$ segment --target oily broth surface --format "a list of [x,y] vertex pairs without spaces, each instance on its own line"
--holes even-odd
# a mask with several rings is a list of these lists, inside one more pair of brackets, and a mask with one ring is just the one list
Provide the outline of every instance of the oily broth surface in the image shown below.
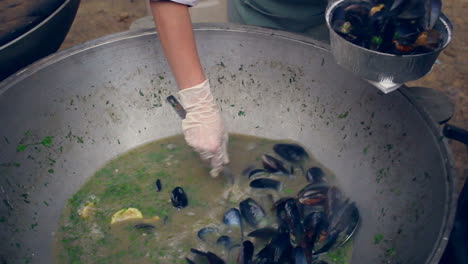
[[[230,208],[238,208],[239,202],[249,197],[260,203],[267,213],[268,217],[262,225],[274,225],[275,212],[271,210],[274,201],[281,197],[290,196],[294,197],[307,183],[300,168],[296,168],[294,177],[273,175],[269,177],[282,181],[280,192],[249,188],[249,179],[241,172],[249,167],[261,168],[261,155],[265,153],[273,155],[272,145],[282,142],[263,138],[235,134],[230,136],[229,149],[230,160],[229,169],[235,177],[232,186],[223,176],[211,178],[207,166],[200,161],[199,156],[186,145],[182,135],[167,138],[150,143],[122,155],[111,161],[96,173],[69,201],[62,215],[55,239],[54,251],[55,263],[186,263],[184,257],[191,256],[190,247],[214,252],[230,263],[235,263],[236,256],[215,243],[218,236],[227,235],[233,238],[237,243],[241,243],[240,230],[226,227],[222,222],[223,215]],[[143,215],[143,219],[139,219],[110,224],[112,214],[124,208],[138,208]],[[177,186],[183,187],[188,197],[188,207],[178,210],[173,207],[170,200],[171,192]],[[209,237],[206,243],[197,238],[197,231],[206,226],[216,227],[220,232]],[[352,251],[348,247],[335,252],[336,258],[329,263],[346,263]],[[304,167],[319,166],[325,171],[327,180],[332,183],[335,175],[318,163],[309,151],[311,158]],[[85,220],[80,214],[84,206],[93,203],[92,212]],[[147,223],[153,225],[154,229],[135,229],[134,224]],[[162,190],[157,193],[155,183],[158,178],[162,183]],[[244,234],[254,230],[244,222]],[[261,249],[263,244],[253,240],[257,250]],[[204,263],[201,258],[196,263]]]

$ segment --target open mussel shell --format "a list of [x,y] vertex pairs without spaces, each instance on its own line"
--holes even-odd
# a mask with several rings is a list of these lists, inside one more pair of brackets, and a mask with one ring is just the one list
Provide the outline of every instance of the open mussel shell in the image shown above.
[[298,199],[299,203],[306,205],[311,205],[309,206],[324,204],[327,200],[327,195],[329,188],[328,186],[321,184],[309,184],[301,190],[298,194]]
[[327,230],[327,236],[324,242],[322,247],[318,249],[314,252],[314,255],[318,255],[323,254],[331,250],[342,246],[349,241],[357,229],[360,221],[360,217],[358,209],[355,204],[346,200],[342,205],[333,215],[329,222],[329,226]]
[[284,166],[283,162],[265,153],[262,157],[262,163],[265,170],[270,173],[274,173],[278,174],[289,175],[290,171]]
[[229,248],[232,244],[233,243],[233,239],[231,237],[224,235],[222,236],[221,236],[216,240],[216,244],[225,248]]
[[216,240],[216,239],[219,235],[219,229],[215,227],[211,227],[205,227],[199,230],[197,233],[198,238],[203,241],[208,242],[212,242]]
[[248,198],[240,202],[239,206],[241,214],[249,225],[255,228],[259,225],[262,220],[266,217],[266,214],[264,210],[256,201],[251,198]]
[[224,214],[223,218],[223,222],[225,225],[232,226],[241,226],[242,222],[241,215],[240,211],[236,208],[231,208]]

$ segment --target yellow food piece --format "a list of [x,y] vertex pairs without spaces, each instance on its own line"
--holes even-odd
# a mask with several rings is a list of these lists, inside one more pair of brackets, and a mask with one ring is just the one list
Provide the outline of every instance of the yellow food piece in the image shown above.
[[372,7],[369,14],[371,15],[369,16],[374,16],[376,13],[381,11],[385,6],[384,4],[382,4]]
[[111,224],[112,224],[123,221],[134,219],[139,219],[143,218],[143,216],[141,212],[138,209],[134,208],[125,208],[127,209],[122,209],[118,211],[115,213],[114,214],[111,219]]
[[85,219],[89,218],[94,212],[96,208],[95,209],[95,204],[92,202],[90,202],[83,207],[80,213],[80,216]]
[[155,216],[151,218],[150,219],[151,222],[155,222],[160,220],[160,217],[159,216]]

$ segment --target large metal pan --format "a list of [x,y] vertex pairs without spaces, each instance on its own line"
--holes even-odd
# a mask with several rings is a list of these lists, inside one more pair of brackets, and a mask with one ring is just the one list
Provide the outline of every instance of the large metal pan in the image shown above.
[[[424,111],[415,107],[404,90],[385,95],[335,64],[327,46],[293,34],[245,26],[203,25],[195,31],[203,64],[212,83],[214,94],[222,108],[230,132],[257,135],[277,139],[294,139],[305,145],[319,161],[336,173],[340,186],[358,205],[362,214],[361,227],[356,236],[352,263],[437,263],[445,247],[454,217],[455,199],[452,189],[454,173],[452,159],[446,143],[436,125]],[[151,30],[118,34],[87,43],[52,56],[35,64],[17,76],[11,77],[0,85],[0,191],[1,199],[0,248],[2,257],[12,263],[29,260],[33,263],[50,263],[53,237],[59,216],[68,198],[100,167],[117,155],[150,141],[180,133],[180,120],[164,99],[177,90],[155,33]],[[18,153],[17,145],[38,142],[47,136],[53,136],[53,146],[36,145]],[[383,234],[383,241],[375,241],[375,235]],[[242,110],[246,115],[237,115]]]

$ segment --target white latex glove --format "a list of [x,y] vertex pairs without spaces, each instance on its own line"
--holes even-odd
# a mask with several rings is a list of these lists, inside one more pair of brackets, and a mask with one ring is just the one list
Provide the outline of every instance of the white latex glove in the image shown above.
[[187,113],[185,118],[182,122],[182,128],[187,144],[195,149],[200,154],[202,159],[209,161],[212,168],[209,174],[213,177],[217,177],[222,170],[225,164],[229,162],[227,151],[227,146],[228,136],[221,117],[219,108],[215,102],[210,90],[209,80],[207,80],[202,83],[193,87],[179,91],[180,100]]

